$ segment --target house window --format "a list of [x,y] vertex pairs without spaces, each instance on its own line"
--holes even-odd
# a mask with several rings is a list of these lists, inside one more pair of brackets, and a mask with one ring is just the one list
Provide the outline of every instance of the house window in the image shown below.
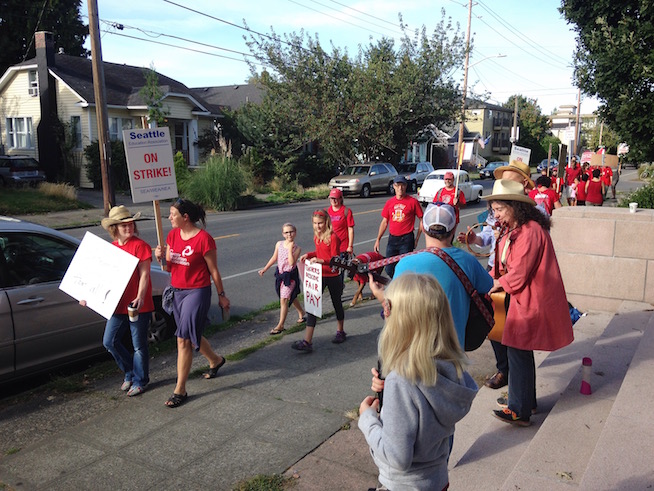
[[7,118],[6,121],[7,141],[9,148],[20,148],[22,149],[33,148],[32,123],[32,117],[21,117],[19,118]]
[[71,126],[71,136],[73,140],[75,149],[80,150],[82,149],[82,138],[81,117],[79,116],[71,116],[70,122]]
[[109,118],[110,134],[110,140],[115,141],[122,140],[122,130],[134,129],[134,123],[132,119],[128,118]]
[[38,96],[38,79],[36,70],[32,70],[28,72],[28,76],[29,84],[28,91],[29,95],[34,97]]

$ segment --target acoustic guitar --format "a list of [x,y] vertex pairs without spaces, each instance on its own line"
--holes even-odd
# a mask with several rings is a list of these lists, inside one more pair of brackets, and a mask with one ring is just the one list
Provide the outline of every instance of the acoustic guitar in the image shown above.
[[490,296],[493,302],[495,323],[487,338],[493,341],[501,342],[505,324],[508,304],[510,296],[507,296],[506,292],[503,291],[499,292],[491,293]]

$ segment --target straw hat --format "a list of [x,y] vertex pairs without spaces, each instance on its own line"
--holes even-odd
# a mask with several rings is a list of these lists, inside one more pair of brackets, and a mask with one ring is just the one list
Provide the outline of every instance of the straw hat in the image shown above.
[[525,196],[523,186],[518,182],[506,179],[500,179],[495,181],[493,188],[492,194],[481,198],[488,201],[494,200],[507,201],[518,201],[530,204],[534,206],[536,205],[535,201],[526,195]]
[[109,226],[118,224],[132,222],[141,217],[141,212],[137,212],[136,214],[132,216],[128,209],[124,205],[120,205],[111,208],[109,212],[109,217],[102,219],[101,224],[104,229],[108,230]]
[[494,177],[497,179],[502,179],[502,174],[506,171],[513,171],[517,172],[523,176],[528,180],[528,184],[525,186],[527,189],[531,189],[535,188],[534,183],[530,177],[531,173],[529,165],[521,161],[516,160],[512,160],[508,165],[496,168],[494,171]]

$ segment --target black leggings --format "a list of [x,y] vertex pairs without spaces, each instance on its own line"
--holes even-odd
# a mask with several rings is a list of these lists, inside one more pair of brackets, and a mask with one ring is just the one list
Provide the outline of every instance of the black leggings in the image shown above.
[[[339,276],[329,277],[322,276],[322,289],[324,293],[325,287],[328,288],[335,311],[337,320],[344,320],[344,311],[341,297],[343,289],[343,284],[340,275]],[[316,323],[317,317],[311,313],[307,313],[307,327],[315,327]]]

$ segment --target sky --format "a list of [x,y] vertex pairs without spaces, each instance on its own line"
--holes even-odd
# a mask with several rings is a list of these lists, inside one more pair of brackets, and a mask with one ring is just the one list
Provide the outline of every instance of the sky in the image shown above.
[[[324,49],[330,52],[330,42],[356,56],[359,46],[387,37],[400,41],[399,13],[411,32],[424,26],[429,36],[441,20],[441,9],[459,25],[463,37],[467,31],[468,2],[464,0],[360,0],[247,0],[243,1],[187,0],[98,0],[103,61],[146,67],[154,66],[157,71],[192,87],[216,86],[246,83],[251,70],[244,60],[250,51],[245,42],[244,21],[252,31],[265,34],[298,32],[302,29],[313,37],[318,36]],[[543,114],[550,114],[561,105],[577,105],[578,89],[572,84],[572,63],[576,42],[574,32],[558,11],[560,0],[478,0],[473,3],[471,26],[472,50],[468,76],[468,95],[490,93],[489,103],[502,104],[512,95],[519,94],[536,101]],[[595,111],[599,102],[582,95],[581,114]],[[88,24],[88,5],[83,0],[81,10],[83,21]],[[453,76],[463,84],[462,66]]]

